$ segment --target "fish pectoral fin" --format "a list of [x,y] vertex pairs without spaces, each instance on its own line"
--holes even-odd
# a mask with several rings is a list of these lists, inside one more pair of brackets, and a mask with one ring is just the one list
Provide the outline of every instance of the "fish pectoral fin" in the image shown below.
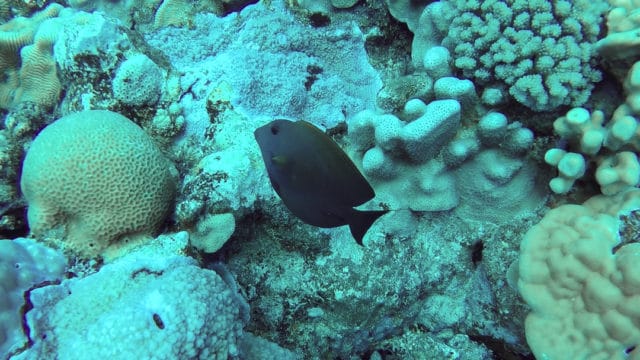
[[271,159],[272,164],[282,168],[283,167],[288,163],[288,160],[286,156],[282,155],[275,155],[277,156],[272,156]]

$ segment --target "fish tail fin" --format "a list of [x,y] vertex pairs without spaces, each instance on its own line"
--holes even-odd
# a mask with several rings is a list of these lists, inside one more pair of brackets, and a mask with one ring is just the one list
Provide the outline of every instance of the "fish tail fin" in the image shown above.
[[354,210],[354,211],[349,223],[349,227],[352,235],[356,241],[359,245],[363,246],[363,238],[368,230],[377,219],[388,212],[388,210],[384,210],[364,211]]

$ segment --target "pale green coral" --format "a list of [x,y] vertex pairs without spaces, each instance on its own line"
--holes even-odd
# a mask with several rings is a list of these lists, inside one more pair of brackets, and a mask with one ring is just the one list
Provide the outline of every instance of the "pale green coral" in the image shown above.
[[65,116],[45,128],[34,140],[24,160],[21,187],[29,206],[27,217],[32,234],[41,237],[52,230],[62,227],[66,232],[65,244],[87,257],[102,255],[107,248],[123,244],[122,237],[152,234],[157,231],[171,210],[176,187],[172,166],[145,132],[134,123],[118,113],[100,110],[90,110]]
[[[551,180],[549,184],[552,191],[561,194],[567,193],[572,187],[574,182],[585,174],[587,160],[582,154],[588,156],[597,163],[595,178],[604,195],[614,195],[636,185],[640,182],[640,163],[635,153],[631,151],[624,151],[614,152],[620,149],[638,150],[633,139],[638,137],[635,131],[637,127],[637,121],[630,115],[611,119],[604,127],[604,114],[598,110],[591,112],[583,108],[573,108],[564,116],[557,118],[554,123],[555,132],[567,141],[579,153],[571,152],[556,148],[549,149],[545,155],[545,161],[558,169],[559,175]],[[620,108],[625,108],[624,103]]]
[[[626,101],[617,107],[608,122],[603,112],[599,110],[589,111],[584,108],[574,108],[568,111],[566,115],[556,119],[554,123],[554,129],[557,134],[567,141],[574,150],[591,157],[591,160],[597,164],[595,179],[600,186],[602,193],[606,195],[614,195],[630,187],[637,186],[640,181],[640,163],[636,154],[640,149],[640,126],[637,118],[640,113],[640,62],[636,62],[627,73],[624,83]],[[568,178],[563,172],[558,154],[565,150],[555,149],[550,149],[544,159],[551,165],[558,167],[560,173],[559,177],[552,179],[550,185],[553,191],[557,193],[566,193],[571,188],[573,181],[584,175],[584,171],[573,172]]]

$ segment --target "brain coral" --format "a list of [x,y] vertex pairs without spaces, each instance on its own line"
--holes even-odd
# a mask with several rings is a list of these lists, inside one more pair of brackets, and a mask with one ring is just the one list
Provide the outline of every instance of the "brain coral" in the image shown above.
[[61,226],[66,229],[66,244],[83,256],[97,256],[124,236],[137,235],[149,235],[158,230],[171,208],[175,192],[175,180],[172,174],[170,164],[142,129],[125,117],[114,112],[99,110],[89,110],[65,116],[45,128],[34,140],[24,160],[21,187],[28,204],[28,220],[32,234],[38,236],[51,229]]
[[449,1],[452,10],[447,13],[451,21],[442,43],[453,52],[456,67],[477,84],[487,88],[506,89],[515,100],[536,111],[548,111],[563,105],[581,105],[588,99],[594,83],[602,79],[592,60],[593,45],[597,39],[603,14],[607,7],[606,2],[600,0],[554,1],[539,0],[535,1],[514,0],[466,1]]

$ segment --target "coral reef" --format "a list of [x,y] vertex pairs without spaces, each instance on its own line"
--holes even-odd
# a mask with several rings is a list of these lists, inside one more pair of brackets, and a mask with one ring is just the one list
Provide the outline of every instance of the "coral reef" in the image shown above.
[[[420,353],[410,341],[402,340],[409,328],[429,329],[429,333],[422,333],[423,339],[437,348],[451,349],[450,338],[456,334],[471,354],[488,355],[486,348],[477,342],[462,339],[469,328],[473,327],[485,336],[512,342],[515,336],[503,323],[498,323],[497,314],[487,310],[494,301],[485,270],[473,266],[469,250],[476,234],[455,239],[451,236],[459,231],[450,229],[446,217],[430,217],[427,226],[424,220],[404,210],[380,219],[365,238],[365,249],[349,241],[348,230],[328,235],[311,233],[295,222],[278,214],[272,222],[288,232],[284,233],[270,222],[259,225],[251,232],[255,242],[237,244],[230,262],[230,269],[238,275],[238,281],[246,290],[252,310],[252,322],[248,328],[288,347],[298,347],[311,358],[320,358],[319,349],[327,356],[336,357],[364,356],[373,349],[384,351],[392,350],[399,356],[405,352],[416,354]],[[445,263],[433,259],[451,259]],[[471,324],[481,324],[482,331]],[[452,346],[462,352],[463,347]]]
[[[221,19],[211,15],[199,15],[195,17],[194,29],[165,28],[148,35],[148,42],[164,52],[174,66],[185,73],[180,80],[182,91],[187,92],[180,102],[183,108],[191,113],[195,120],[187,124],[187,135],[196,134],[202,135],[210,120],[203,106],[209,94],[224,83],[232,89],[235,106],[251,116],[274,116],[303,119],[330,129],[344,122],[345,118],[374,105],[375,95],[382,85],[378,75],[368,62],[364,46],[364,36],[358,27],[351,23],[340,24],[319,28],[314,28],[297,21],[274,2],[268,12],[258,6],[245,9],[242,13],[243,17],[261,18],[261,21],[239,22],[239,15],[233,14]],[[241,67],[235,66],[239,62],[246,65]],[[195,116],[202,117],[196,122]]]

